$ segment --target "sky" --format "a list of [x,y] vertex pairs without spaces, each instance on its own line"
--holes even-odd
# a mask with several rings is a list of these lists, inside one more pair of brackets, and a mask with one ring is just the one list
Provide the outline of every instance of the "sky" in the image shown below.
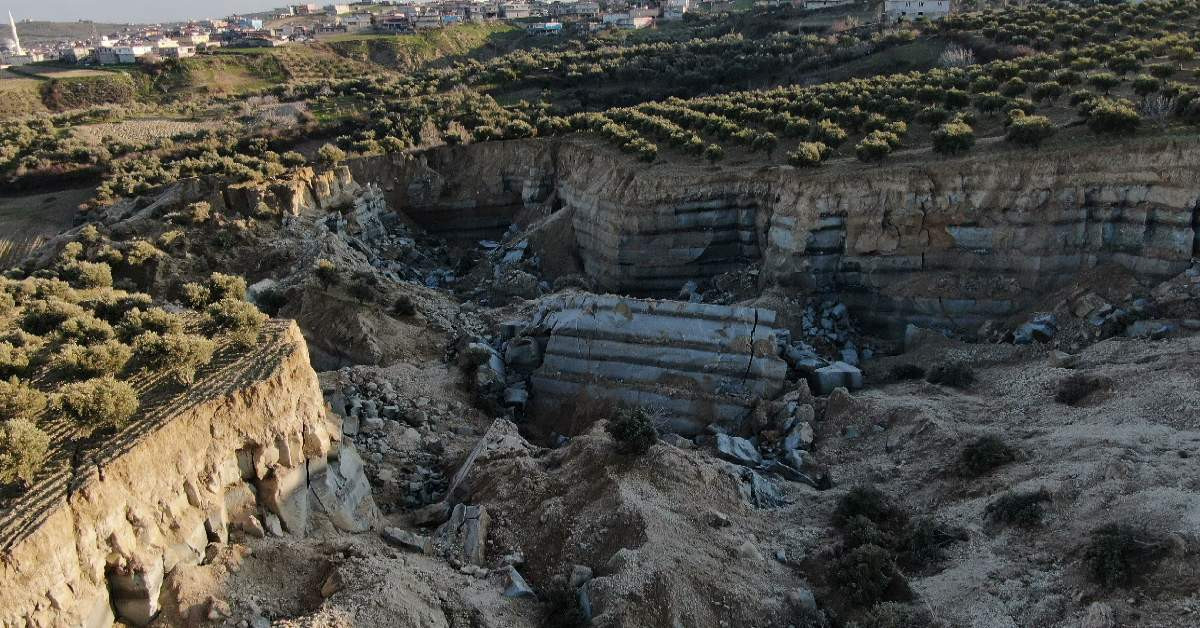
[[82,19],[108,23],[181,21],[190,18],[219,18],[232,13],[260,11],[288,4],[288,0],[0,0],[0,20],[7,21],[7,11],[11,11],[15,19],[63,21],[76,21]]

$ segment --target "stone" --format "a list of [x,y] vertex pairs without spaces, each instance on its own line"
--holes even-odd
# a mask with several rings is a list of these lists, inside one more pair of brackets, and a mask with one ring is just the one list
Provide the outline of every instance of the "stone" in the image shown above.
[[301,537],[305,534],[307,526],[309,506],[308,500],[307,471],[304,465],[289,468],[275,465],[266,478],[257,482],[259,497],[263,505],[271,512],[278,515],[287,532]]
[[328,575],[323,582],[320,589],[320,595],[324,598],[329,598],[344,588],[344,583],[339,569],[334,569]]
[[628,548],[621,548],[612,555],[606,565],[606,573],[610,574],[619,572],[627,565],[633,564],[638,562],[639,555],[636,549]]
[[718,456],[733,463],[745,466],[758,466],[762,461],[761,456],[753,444],[746,439],[725,434],[717,434],[715,444]]
[[257,516],[251,514],[239,518],[236,522],[237,527],[247,535],[254,538],[264,538],[266,535],[263,525]]
[[490,516],[483,506],[470,506],[458,503],[453,509],[449,520],[442,524],[434,534],[434,546],[443,556],[467,563],[481,565],[485,564],[486,541],[490,524]]
[[449,519],[451,511],[449,504],[445,501],[433,503],[413,511],[411,520],[414,525],[425,527],[441,524]]
[[715,528],[720,528],[729,526],[731,523],[727,515],[718,511],[711,511],[708,516],[709,524]]
[[817,395],[827,395],[837,388],[843,387],[849,390],[857,390],[863,388],[863,378],[861,370],[852,365],[839,361],[818,369],[808,379],[809,383]]
[[368,434],[375,434],[382,433],[384,430],[385,422],[383,418],[377,417],[370,417],[362,421],[361,428],[363,433]]
[[583,585],[591,579],[593,575],[591,568],[583,565],[572,565],[569,577],[569,583],[572,588],[577,588]]
[[748,469],[741,469],[741,477],[744,483],[740,485],[744,499],[759,508],[775,508],[785,503],[774,484],[769,480],[752,470]]
[[1022,324],[1014,331],[1013,338],[1014,344],[1023,345],[1031,344],[1035,341],[1041,343],[1049,342],[1057,331],[1056,321],[1052,314],[1043,314],[1035,317],[1032,321]]
[[1178,328],[1173,322],[1149,320],[1139,320],[1129,325],[1124,332],[1125,336],[1133,338],[1147,338],[1153,340],[1158,340],[1167,337],[1176,332]]
[[787,450],[804,449],[809,449],[812,445],[814,441],[814,431],[810,423],[803,421],[795,424],[787,434],[784,439],[783,447]]
[[752,541],[747,540],[737,547],[736,551],[739,557],[750,562],[759,563],[763,562],[763,557]]
[[510,387],[505,390],[503,398],[504,406],[515,407],[523,407],[529,402],[529,393],[524,387]]
[[505,350],[504,360],[507,366],[530,371],[541,365],[542,359],[541,349],[536,339],[527,337],[515,339],[509,342]]
[[801,587],[790,590],[785,596],[788,603],[795,608],[801,608],[811,610],[817,610],[817,606],[814,594],[808,588]]
[[680,449],[692,449],[695,445],[692,440],[675,433],[667,433],[662,436],[660,440],[663,442]]
[[510,565],[507,569],[508,585],[503,595],[510,598],[531,597],[535,595],[531,588],[515,567]]
[[113,572],[108,579],[112,592],[113,602],[117,617],[127,623],[136,626],[147,626],[160,611],[159,600],[165,572],[162,557],[150,559],[136,560],[123,569]]
[[268,512],[265,516],[264,526],[268,534],[274,537],[280,537],[284,536],[284,533],[281,522],[278,516],[273,513]]
[[1053,350],[1048,353],[1048,361],[1051,366],[1058,368],[1070,369],[1075,367],[1078,362],[1078,356],[1057,350]]
[[386,543],[415,552],[422,553],[429,553],[431,546],[430,538],[395,527],[389,527],[384,528],[381,532],[381,536]]

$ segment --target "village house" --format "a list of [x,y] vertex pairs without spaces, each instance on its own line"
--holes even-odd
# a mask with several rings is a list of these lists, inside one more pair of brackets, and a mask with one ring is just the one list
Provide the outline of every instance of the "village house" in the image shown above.
[[934,20],[941,19],[951,12],[951,0],[885,0],[885,6],[884,11],[887,18],[891,21],[915,20],[922,18]]

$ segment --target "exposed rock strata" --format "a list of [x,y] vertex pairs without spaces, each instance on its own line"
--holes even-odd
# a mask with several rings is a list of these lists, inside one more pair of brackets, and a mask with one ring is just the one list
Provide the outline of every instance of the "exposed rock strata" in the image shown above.
[[1155,282],[1180,272],[1200,247],[1197,223],[1199,150],[1184,141],[1152,139],[1093,147],[1089,152],[1010,150],[964,158],[901,163],[881,167],[829,166],[819,169],[644,166],[589,140],[517,141],[436,149],[409,156],[365,159],[352,166],[355,176],[382,183],[394,207],[437,232],[476,236],[506,220],[532,219],[553,211],[568,211],[583,267],[603,290],[640,295],[673,296],[688,279],[703,279],[761,260],[763,282],[838,294],[867,321],[899,333],[907,323],[972,329],[984,320],[1010,314],[1086,269],[1114,263]]
[[274,322],[259,351],[203,370],[184,396],[148,408],[130,427],[104,442],[92,465],[77,466],[74,479],[49,478],[8,504],[0,520],[0,539],[5,551],[0,580],[5,592],[0,603],[0,626],[109,626],[115,614],[130,624],[143,625],[157,612],[159,592],[165,575],[178,565],[200,563],[210,542],[226,542],[231,533],[260,536],[267,531],[304,535],[310,510],[326,510],[335,526],[348,530],[365,530],[378,516],[356,453],[341,441],[341,427],[326,409],[300,333],[293,322]]

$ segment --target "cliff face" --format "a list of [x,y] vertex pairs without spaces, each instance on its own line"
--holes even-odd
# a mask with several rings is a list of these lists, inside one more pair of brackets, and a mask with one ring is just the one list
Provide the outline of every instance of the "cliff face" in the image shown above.
[[762,263],[761,282],[838,294],[866,321],[901,329],[908,322],[970,330],[984,320],[1012,313],[1072,279],[1078,272],[1106,265],[1122,267],[1147,280],[1161,280],[1180,272],[1200,248],[1197,226],[1199,147],[1190,141],[1153,139],[1074,150],[1001,150],[958,159],[936,157],[875,167],[853,164],[829,165],[818,169],[645,166],[590,140],[574,138],[557,141],[526,140],[434,149],[412,156],[367,160],[352,168],[356,177],[389,180],[393,206],[436,232],[480,235],[479,224],[495,229],[511,220],[564,211],[570,214],[573,236],[586,272],[605,290],[640,295],[674,295],[685,282],[743,268],[748,263]]
[[341,445],[341,426],[326,410],[302,337],[293,322],[273,322],[258,351],[206,367],[184,395],[148,404],[132,425],[104,441],[92,459],[75,466],[72,477],[47,479],[0,510],[0,539],[5,551],[0,577],[5,593],[0,598],[0,626],[109,626],[115,616],[132,625],[144,625],[157,612],[163,579],[176,565],[200,563],[210,542],[225,542],[230,534],[305,533],[310,508],[327,511],[333,524],[347,530],[365,530],[378,517],[354,448]]

